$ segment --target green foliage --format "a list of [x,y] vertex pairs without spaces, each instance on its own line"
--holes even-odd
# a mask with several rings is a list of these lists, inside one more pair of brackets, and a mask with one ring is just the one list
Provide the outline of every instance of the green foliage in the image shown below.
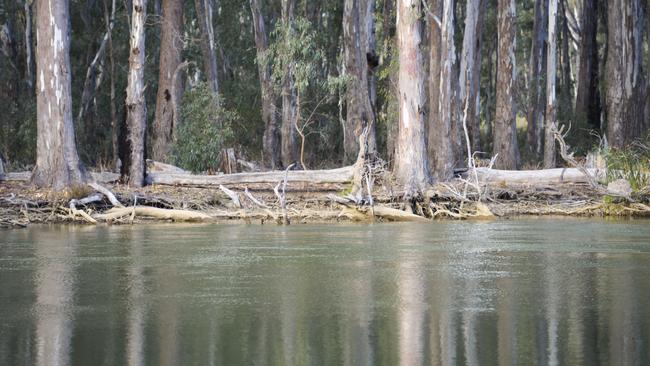
[[225,109],[219,96],[213,93],[207,83],[201,83],[185,94],[180,114],[181,121],[177,127],[177,137],[173,147],[175,163],[180,166],[193,172],[216,171],[220,165],[222,149],[232,142],[233,136],[232,127],[239,119],[237,113]]
[[609,150],[605,151],[605,159],[607,167],[607,181],[610,182],[619,179],[625,179],[629,181],[633,191],[638,191],[650,185],[650,146],[648,143],[650,139],[647,139],[645,143],[639,142],[633,144],[624,150]]

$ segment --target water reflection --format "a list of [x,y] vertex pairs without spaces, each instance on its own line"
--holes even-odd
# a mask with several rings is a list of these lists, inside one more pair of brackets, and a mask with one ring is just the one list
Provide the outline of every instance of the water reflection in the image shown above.
[[587,244],[573,225],[558,221],[481,223],[440,223],[433,225],[317,226],[173,226],[81,228],[34,228],[22,231],[4,231],[0,241],[0,364],[66,364],[142,365],[147,364],[264,365],[402,365],[569,364],[573,365],[642,364],[650,363],[650,243],[639,243],[639,237],[650,237],[650,225],[585,221],[580,229],[592,236]]

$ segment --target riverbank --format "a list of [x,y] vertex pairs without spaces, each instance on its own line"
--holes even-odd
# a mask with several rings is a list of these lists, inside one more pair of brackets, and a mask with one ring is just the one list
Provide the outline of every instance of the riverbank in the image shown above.
[[650,217],[650,192],[642,192],[626,198],[608,194],[580,181],[522,183],[514,179],[514,183],[496,179],[482,181],[477,191],[467,179],[457,179],[430,187],[418,200],[405,201],[402,194],[388,182],[376,185],[372,192],[372,206],[367,199],[358,203],[345,196],[350,184],[329,182],[318,185],[288,180],[283,195],[280,184],[275,186],[264,182],[243,185],[233,182],[227,185],[211,185],[197,186],[154,184],[138,189],[132,189],[123,185],[106,183],[102,186],[115,195],[116,202],[92,187],[84,186],[62,193],[57,193],[32,187],[25,180],[0,181],[0,227],[22,227],[35,223],[55,223],[118,224],[145,223],[153,221],[239,221],[249,223],[293,224],[327,222],[372,221],[426,221],[438,219],[489,219],[533,215]]

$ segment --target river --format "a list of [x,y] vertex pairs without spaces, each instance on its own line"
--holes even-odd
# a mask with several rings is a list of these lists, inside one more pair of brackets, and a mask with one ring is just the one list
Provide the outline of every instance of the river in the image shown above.
[[495,364],[548,365],[650,365],[650,220],[517,219],[482,222],[441,221],[429,224],[327,225],[222,225],[34,226],[26,229],[0,231],[0,365],[491,365]]

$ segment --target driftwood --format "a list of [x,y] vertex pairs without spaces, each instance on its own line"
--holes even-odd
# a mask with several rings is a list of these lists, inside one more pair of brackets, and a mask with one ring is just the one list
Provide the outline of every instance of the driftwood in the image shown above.
[[352,199],[330,194],[325,196],[334,202],[335,202],[344,206],[344,208],[340,215],[341,216],[345,216],[353,220],[363,221],[368,220],[372,221],[376,217],[382,218],[392,221],[417,222],[430,222],[428,218],[404,211],[384,206],[357,206]]
[[89,183],[88,185],[92,188],[106,196],[111,204],[116,207],[123,207],[123,206],[117,199],[113,193],[108,189],[96,183]]
[[[589,183],[589,179],[585,176],[584,172],[576,168],[561,168],[537,170],[500,170],[485,168],[476,168],[476,173],[480,182],[485,183],[527,184],[534,185],[543,185],[565,183]],[[605,172],[597,169],[585,169],[591,176],[599,179],[604,178]]]
[[240,200],[239,195],[235,192],[227,188],[220,184],[219,189],[227,195],[233,202],[237,208],[241,208],[243,207]]
[[95,215],[94,218],[98,220],[115,220],[129,215],[151,217],[158,219],[172,220],[177,221],[205,221],[212,218],[208,215],[200,212],[185,210],[181,210],[163,209],[154,207],[142,206],[136,206],[134,207],[113,208],[102,214]]
[[[153,172],[148,174],[148,179],[150,183],[164,185],[207,186],[232,185],[241,185],[261,183],[272,184],[277,184],[278,181],[284,180],[285,171],[272,171],[268,172],[259,172],[213,175],[203,175],[183,174],[161,173]],[[303,182],[315,184],[342,183],[349,183],[352,179],[353,171],[353,167],[349,166],[341,168],[328,170],[305,170],[289,171],[287,175],[287,182]]]

